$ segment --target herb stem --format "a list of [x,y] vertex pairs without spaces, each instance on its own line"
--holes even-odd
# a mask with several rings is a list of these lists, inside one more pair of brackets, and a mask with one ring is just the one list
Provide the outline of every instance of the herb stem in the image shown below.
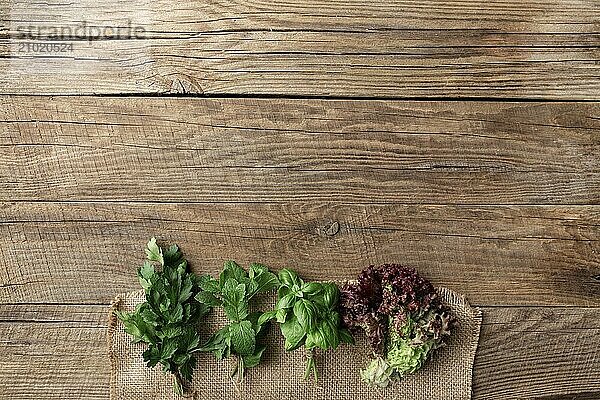
[[174,389],[177,395],[183,395],[185,387],[185,383],[179,372],[175,372],[174,374],[175,378]]
[[308,356],[305,372],[304,378],[306,381],[309,377],[311,372],[312,372],[316,383],[318,380],[318,373],[315,359],[314,354],[314,349],[311,349],[307,351],[307,358]]

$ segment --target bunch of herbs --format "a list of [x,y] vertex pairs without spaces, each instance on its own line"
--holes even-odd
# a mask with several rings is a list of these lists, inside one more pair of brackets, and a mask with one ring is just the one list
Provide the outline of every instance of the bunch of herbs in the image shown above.
[[314,356],[314,350],[318,348],[322,350],[335,349],[342,343],[353,343],[353,339],[349,332],[342,327],[340,314],[337,310],[340,294],[338,287],[332,282],[305,282],[293,271],[289,269],[282,269],[278,275],[281,285],[278,290],[277,302],[274,310],[264,314],[259,320],[259,322],[275,318],[285,339],[285,347],[286,351],[292,351],[304,346],[308,354],[308,359],[305,372],[305,380],[309,377],[312,370],[316,382],[318,378],[317,368]]
[[176,244],[165,250],[158,246],[154,237],[148,243],[146,248],[147,260],[137,271],[140,284],[144,288],[146,301],[138,305],[133,312],[116,312],[117,317],[122,321],[126,332],[133,336],[135,342],[143,342],[149,344],[142,357],[149,368],[161,363],[164,371],[172,373],[175,377],[174,388],[178,394],[182,394],[185,386],[191,379],[196,363],[194,353],[199,345],[198,325],[202,317],[209,311],[210,306],[195,299],[203,293],[198,284],[200,280],[188,270],[187,262]]

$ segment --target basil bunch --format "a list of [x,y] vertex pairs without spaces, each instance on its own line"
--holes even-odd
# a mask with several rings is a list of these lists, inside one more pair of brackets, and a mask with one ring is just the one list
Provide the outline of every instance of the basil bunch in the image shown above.
[[275,318],[285,339],[285,349],[290,352],[302,346],[308,351],[309,356],[305,373],[306,380],[312,371],[316,381],[318,378],[317,368],[314,358],[314,350],[318,348],[324,350],[335,349],[342,343],[353,343],[353,339],[349,332],[342,327],[340,314],[337,310],[340,294],[338,287],[334,283],[318,282],[305,282],[293,271],[289,269],[283,269],[278,274],[281,285],[278,290],[277,302],[274,310],[264,314],[260,319],[264,321]]

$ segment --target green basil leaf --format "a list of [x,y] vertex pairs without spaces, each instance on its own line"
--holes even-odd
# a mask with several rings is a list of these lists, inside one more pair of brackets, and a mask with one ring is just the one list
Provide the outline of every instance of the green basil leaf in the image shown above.
[[307,332],[313,330],[315,326],[316,321],[317,311],[314,305],[309,301],[305,299],[299,299],[294,305],[293,310],[294,314],[298,320],[298,321]]
[[292,287],[294,285],[300,285],[300,280],[296,273],[292,270],[288,269],[281,269],[278,274],[279,280],[282,284],[288,287]]
[[277,293],[277,297],[280,298],[281,298],[290,293],[291,293],[291,289],[286,286],[281,285],[278,290]]
[[[307,337],[306,342],[309,342],[313,344],[313,348],[318,347],[324,350],[328,349],[327,348],[327,342],[324,336],[322,331],[318,329],[315,329],[308,333],[307,332]],[[308,349],[311,349],[306,345],[305,343],[305,347]]]
[[288,352],[294,350],[302,345],[302,341],[305,336],[305,331],[298,321],[296,317],[294,316],[284,323],[280,325],[281,331],[285,339],[285,348]]
[[332,323],[332,322],[328,320],[323,320],[320,324],[318,328],[320,330],[321,334],[325,340],[326,348],[336,349],[340,342],[337,326]]
[[348,330],[344,329],[340,329],[339,331],[340,341],[343,343],[349,344],[353,344],[355,343],[354,339]]
[[304,293],[310,296],[318,294],[322,290],[322,286],[321,283],[317,282],[309,282],[302,285],[301,290]]
[[323,295],[325,306],[329,308],[334,308],[337,306],[339,299],[339,295],[340,295],[338,287],[332,283],[323,283]]
[[278,299],[277,304],[276,302],[275,309],[277,310],[289,308],[293,307],[296,300],[296,298],[293,293],[290,293]]
[[281,309],[276,311],[276,320],[278,323],[282,323],[286,321],[286,318],[288,313],[288,309]]

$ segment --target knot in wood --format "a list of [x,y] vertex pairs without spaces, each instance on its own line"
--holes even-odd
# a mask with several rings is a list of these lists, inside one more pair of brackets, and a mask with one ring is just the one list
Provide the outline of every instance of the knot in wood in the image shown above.
[[327,236],[333,236],[339,232],[340,226],[338,222],[336,221],[333,222],[325,227],[324,231]]

